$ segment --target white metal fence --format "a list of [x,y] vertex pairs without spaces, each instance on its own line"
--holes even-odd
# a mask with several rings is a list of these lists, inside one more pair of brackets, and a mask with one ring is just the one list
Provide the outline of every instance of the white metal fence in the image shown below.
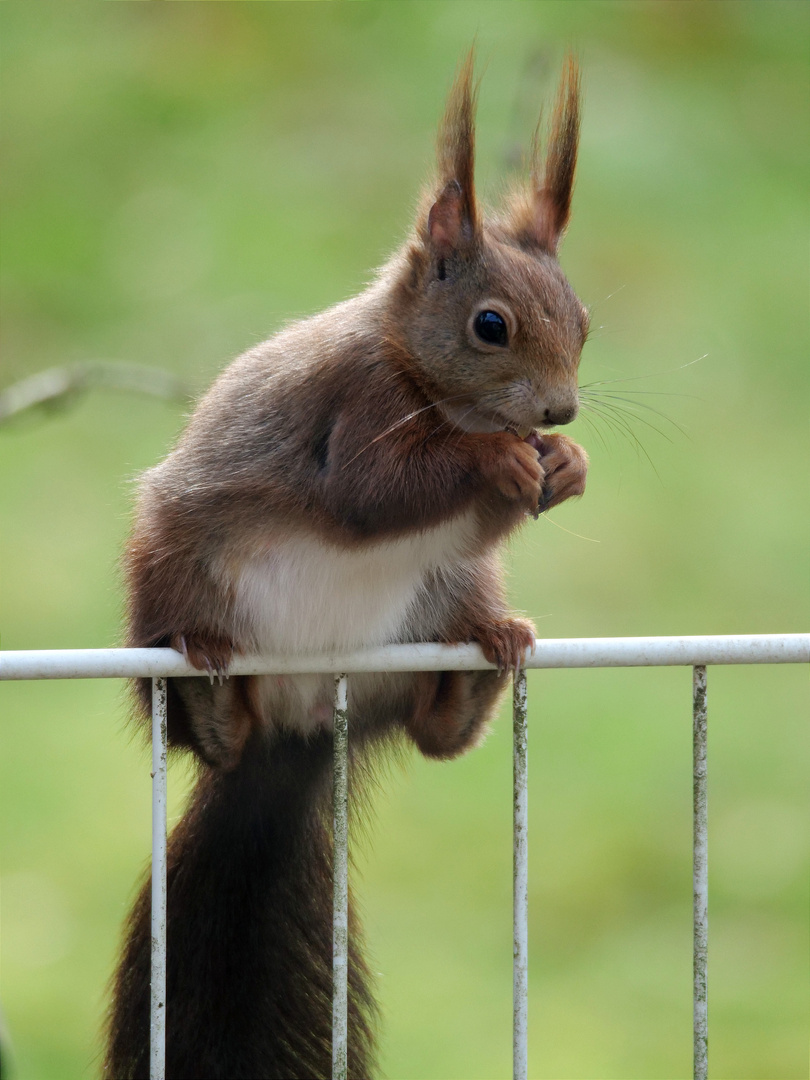
[[[708,934],[707,756],[707,666],[722,664],[810,663],[810,634],[785,635],[564,639],[538,641],[534,655],[526,657],[526,668],[578,668],[656,666],[691,666],[693,670],[693,1027],[695,1080],[706,1080],[708,1073],[707,951]],[[335,674],[334,731],[333,1078],[346,1080],[347,1063],[348,886],[347,753],[350,718],[347,707],[348,676],[364,672],[490,669],[477,645],[416,644],[387,646],[342,656],[236,657],[229,668],[232,675],[328,673]],[[0,680],[149,677],[153,678],[152,965],[150,1080],[163,1080],[165,1073],[165,1037],[166,989],[166,678],[200,676],[178,653],[168,649],[110,649],[0,652]],[[515,674],[513,704],[514,753],[513,1068],[515,1080],[527,1080],[528,928],[527,682],[525,669]]]

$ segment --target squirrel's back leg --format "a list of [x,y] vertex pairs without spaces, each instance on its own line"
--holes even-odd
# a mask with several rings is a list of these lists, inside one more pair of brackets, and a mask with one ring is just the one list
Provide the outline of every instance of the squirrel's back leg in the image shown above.
[[527,648],[533,646],[534,635],[531,623],[512,614],[505,599],[502,573],[497,555],[491,551],[453,569],[433,572],[424,582],[423,602],[414,611],[412,630],[415,640],[438,640],[448,643],[477,642],[489,660],[498,665],[499,670],[427,672],[416,677],[415,705],[404,727],[421,752],[429,757],[452,758],[480,743],[508,680],[509,671],[518,667]]

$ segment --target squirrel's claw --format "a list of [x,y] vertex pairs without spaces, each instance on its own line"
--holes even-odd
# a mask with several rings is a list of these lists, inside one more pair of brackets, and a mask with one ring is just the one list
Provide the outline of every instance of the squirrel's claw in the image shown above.
[[474,638],[480,646],[487,660],[497,666],[499,674],[519,671],[525,664],[527,649],[533,656],[536,643],[534,627],[529,620],[517,618],[503,620],[489,626],[476,628]]
[[221,687],[229,676],[228,669],[233,653],[233,644],[224,637],[207,637],[194,632],[187,635],[179,634],[173,636],[170,641],[171,646],[181,653],[190,665],[208,674],[209,682],[213,686],[215,677]]

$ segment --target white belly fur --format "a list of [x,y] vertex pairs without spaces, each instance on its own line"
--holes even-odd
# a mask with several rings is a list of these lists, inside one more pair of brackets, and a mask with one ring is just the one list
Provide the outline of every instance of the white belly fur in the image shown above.
[[[459,562],[471,551],[476,530],[473,513],[465,513],[444,525],[397,539],[368,544],[349,550],[330,545],[311,535],[285,536],[271,541],[261,553],[252,555],[241,565],[235,582],[236,608],[240,615],[240,636],[247,647],[266,654],[311,654],[328,651],[345,651],[397,641],[406,627],[408,612],[427,571]],[[262,696],[269,714],[284,712],[284,719],[301,728],[326,722],[333,684],[329,676],[297,676],[293,679],[262,678]]]

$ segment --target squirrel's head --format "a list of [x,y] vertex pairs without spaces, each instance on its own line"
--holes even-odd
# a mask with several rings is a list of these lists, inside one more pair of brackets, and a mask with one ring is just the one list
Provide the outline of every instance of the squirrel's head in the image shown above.
[[454,422],[468,431],[516,430],[522,435],[531,429],[569,423],[578,411],[577,371],[589,317],[558,265],[557,251],[569,218],[579,132],[579,76],[575,60],[567,58],[544,156],[535,137],[530,183],[514,194],[500,213],[484,220],[474,192],[474,114],[473,57],[471,53],[462,67],[451,92],[438,137],[438,180],[426,195],[416,226],[416,236],[406,250],[407,272],[397,316],[397,334],[444,404],[443,409]]

